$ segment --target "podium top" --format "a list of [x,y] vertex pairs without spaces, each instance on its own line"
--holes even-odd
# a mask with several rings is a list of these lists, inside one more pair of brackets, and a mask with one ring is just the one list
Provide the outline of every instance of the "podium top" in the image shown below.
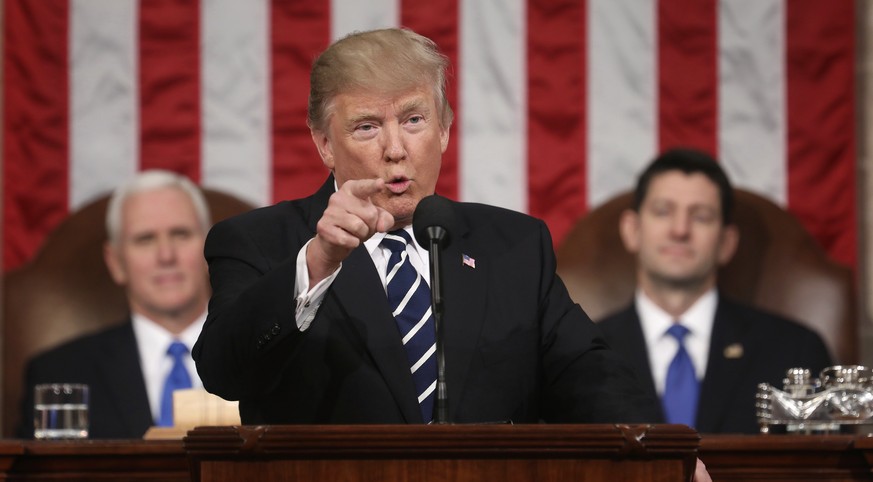
[[545,425],[476,424],[472,425],[315,425],[198,427],[188,433],[183,442],[188,454],[291,458],[344,457],[428,457],[476,458],[524,455],[533,458],[571,457],[628,458],[644,458],[669,455],[673,457],[695,456],[700,443],[700,437],[696,431],[684,425]]

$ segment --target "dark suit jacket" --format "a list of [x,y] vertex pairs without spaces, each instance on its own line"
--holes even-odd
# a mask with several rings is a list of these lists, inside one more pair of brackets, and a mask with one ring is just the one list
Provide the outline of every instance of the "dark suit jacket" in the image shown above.
[[[213,290],[207,321],[192,352],[205,388],[227,399],[239,400],[242,423],[422,423],[403,346],[374,263],[362,245],[351,253],[328,291],[309,330],[301,332],[296,328],[294,290],[297,251],[310,239],[333,191],[332,176],[314,196],[257,210],[217,224],[208,235],[205,248]],[[651,419],[650,404],[629,369],[606,345],[598,329],[571,299],[556,272],[551,238],[543,222],[522,214],[483,205],[452,203],[458,223],[451,245],[443,251],[444,323],[449,420],[455,422],[631,422]],[[475,269],[461,263],[463,253],[475,259]]]
[[89,385],[89,438],[111,439],[141,438],[153,423],[132,323],[129,319],[125,322],[97,333],[83,336],[37,356],[30,361],[26,368],[24,396],[19,436],[25,438],[33,438],[33,386],[42,383],[83,383]]
[[[696,428],[700,433],[758,433],[759,429],[755,410],[755,402],[758,383],[767,383],[781,390],[787,369],[795,367],[809,368],[814,376],[831,363],[826,347],[818,335],[797,323],[730,301],[720,295],[711,336],[710,349],[705,376],[701,386]],[[656,397],[655,387],[643,333],[637,311],[633,303],[625,309],[607,317],[599,323],[610,345],[629,359],[640,377],[646,379],[645,386],[651,396]],[[657,422],[664,422],[662,411]]]

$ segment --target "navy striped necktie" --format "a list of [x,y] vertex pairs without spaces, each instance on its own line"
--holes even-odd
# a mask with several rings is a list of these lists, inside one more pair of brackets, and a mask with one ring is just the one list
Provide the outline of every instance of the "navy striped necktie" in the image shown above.
[[699,394],[699,385],[693,363],[684,345],[684,339],[691,330],[679,323],[675,323],[665,332],[676,339],[678,343],[678,349],[668,368],[664,392],[662,398],[662,404],[667,422],[695,426]]
[[411,243],[411,236],[403,229],[387,233],[381,244],[391,252],[388,262],[386,280],[388,301],[398,326],[407,355],[424,423],[432,422],[436,382],[435,331],[434,318],[432,314],[430,288],[424,279],[410,262],[407,250],[407,244]]

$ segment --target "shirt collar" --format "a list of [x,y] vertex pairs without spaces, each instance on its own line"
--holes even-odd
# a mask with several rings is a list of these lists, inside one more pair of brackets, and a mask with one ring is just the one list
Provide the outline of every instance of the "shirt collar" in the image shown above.
[[[678,317],[678,321],[690,330],[689,336],[699,339],[708,340],[712,331],[718,299],[717,289],[713,288],[706,292],[684,313]],[[635,302],[646,341],[649,346],[665,335],[668,328],[677,320],[661,308],[644,293],[641,289],[637,289],[635,297]]]
[[190,350],[197,340],[204,324],[206,319],[207,312],[205,310],[196,320],[178,335],[174,335],[157,323],[143,315],[138,313],[131,314],[135,334],[139,345],[164,347],[160,350],[165,350],[173,340],[178,340],[183,342]]
[[[377,232],[363,243],[368,252],[372,255],[374,251],[380,247],[381,241],[385,238],[386,233],[381,232]],[[413,244],[417,251],[420,251],[422,248],[418,244],[412,231],[412,226],[408,225],[402,229],[409,234]]]

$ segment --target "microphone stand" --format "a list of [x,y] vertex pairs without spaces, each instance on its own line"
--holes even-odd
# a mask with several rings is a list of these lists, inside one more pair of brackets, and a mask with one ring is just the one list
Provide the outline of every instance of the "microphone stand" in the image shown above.
[[429,242],[428,250],[429,254],[431,286],[431,293],[434,321],[436,348],[437,378],[435,404],[435,424],[448,424],[448,410],[447,389],[445,373],[445,357],[443,343],[442,324],[443,304],[441,282],[440,243],[447,231],[439,226],[427,227]]

